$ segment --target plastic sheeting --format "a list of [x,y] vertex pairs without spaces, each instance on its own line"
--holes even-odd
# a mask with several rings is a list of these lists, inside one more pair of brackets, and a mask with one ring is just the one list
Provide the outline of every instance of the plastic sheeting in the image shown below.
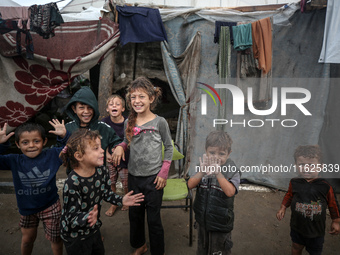
[[319,62],[322,63],[340,63],[340,43],[339,45],[340,37],[340,15],[339,17],[340,9],[340,1],[332,0],[328,0],[327,5],[327,11],[325,23],[324,36],[322,48],[320,55]]
[[[293,152],[298,145],[317,144],[321,130],[323,126],[330,84],[330,66],[326,64],[319,64],[318,60],[323,34],[326,9],[301,14],[298,10],[285,24],[291,25],[285,26],[274,24],[273,29],[273,53],[272,84],[278,91],[272,94],[278,96],[277,109],[271,114],[262,116],[254,114],[245,108],[243,115],[237,115],[233,113],[233,105],[234,101],[230,92],[225,89],[217,89],[218,94],[225,97],[222,106],[217,106],[208,98],[207,107],[208,115],[201,115],[201,90],[197,90],[195,102],[190,104],[190,118],[192,122],[191,128],[190,159],[188,170],[189,174],[195,173],[197,163],[205,150],[204,146],[206,136],[215,129],[223,129],[231,135],[233,141],[231,157],[239,168],[243,169],[242,177],[252,182],[281,189],[287,189],[290,178],[297,177],[297,172],[294,166]],[[213,86],[219,83],[215,65],[218,45],[213,43],[214,23],[208,21],[197,15],[190,15],[186,17],[179,17],[165,22],[165,26],[171,51],[175,55],[181,54],[190,39],[198,30],[201,34],[202,40],[202,59],[197,81]],[[297,88],[305,92],[288,93],[287,97],[295,101],[305,97],[310,93],[311,97],[303,106],[312,116],[309,116],[295,105],[287,105],[287,112],[283,111],[281,98],[284,87],[293,90]],[[225,124],[213,126],[221,108],[223,113],[222,117]],[[236,52],[232,50],[232,73],[236,74]],[[325,146],[331,148],[336,141],[327,140]],[[235,80],[231,79],[228,84],[236,85]],[[266,108],[271,108],[273,99]],[[239,17],[239,21],[243,21],[246,17]],[[246,19],[254,19],[247,15]],[[244,95],[246,101],[248,95]]]

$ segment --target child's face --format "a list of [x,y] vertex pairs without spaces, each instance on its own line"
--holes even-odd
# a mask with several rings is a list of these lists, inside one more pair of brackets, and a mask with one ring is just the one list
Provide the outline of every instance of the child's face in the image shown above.
[[73,104],[72,108],[75,113],[78,117],[80,121],[80,125],[81,127],[85,127],[89,124],[92,119],[94,115],[94,111],[93,108],[86,104],[80,103],[82,102],[77,102],[75,106]]
[[94,168],[100,166],[102,166],[104,163],[104,151],[101,147],[101,142],[100,138],[98,138],[94,141],[93,141],[86,146],[84,155],[82,155],[81,160],[84,165],[89,168]]
[[296,165],[299,171],[299,176],[307,180],[311,180],[317,178],[319,173],[317,170],[321,167],[319,160],[316,158],[311,158],[300,156],[296,158]]
[[215,147],[209,146],[206,150],[206,155],[209,157],[216,157],[221,160],[221,165],[224,165],[226,162],[230,154],[227,149],[224,150],[219,147]]
[[135,90],[135,91],[131,93],[131,103],[132,107],[136,112],[138,114],[147,113],[145,112],[150,111],[150,107],[151,103],[154,101],[154,98],[149,98],[149,95],[143,90]]
[[106,110],[110,115],[112,117],[118,117],[122,116],[122,112],[124,112],[125,108],[123,105],[122,100],[120,98],[116,97],[117,98],[114,98],[109,102],[107,107]]
[[42,151],[44,146],[47,142],[47,137],[44,141],[43,139],[38,131],[30,131],[32,132],[24,131],[20,136],[19,142],[16,142],[17,147],[21,150],[23,154],[30,158],[34,158],[38,156]]

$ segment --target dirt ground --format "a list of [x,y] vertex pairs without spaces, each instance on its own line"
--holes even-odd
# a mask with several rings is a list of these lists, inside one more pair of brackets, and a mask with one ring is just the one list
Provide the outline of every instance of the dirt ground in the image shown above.
[[[284,195],[282,191],[260,192],[241,190],[235,199],[235,220],[234,229],[232,235],[234,246],[232,250],[233,254],[240,254],[245,255],[256,254],[271,255],[290,254],[290,243],[289,228],[290,210],[287,210],[287,215],[280,223],[275,216]],[[162,219],[165,232],[166,255],[195,255],[197,243],[196,234],[196,230],[194,230],[193,241],[193,246],[189,248],[189,213],[181,209],[162,209]],[[0,253],[5,255],[20,254],[21,231],[18,225],[19,219],[19,215],[16,203],[15,194],[7,192],[0,188],[0,214],[1,218],[0,235]],[[103,224],[101,231],[104,238],[104,242],[106,253],[112,255],[117,254],[130,254],[131,250],[129,243],[129,224],[127,212],[118,210],[113,217],[108,217],[103,214],[108,209],[109,204],[105,203],[102,209],[101,218]],[[51,254],[50,243],[45,239],[43,231],[42,224],[39,225],[38,234],[33,253],[40,255]],[[340,246],[340,236],[333,236],[326,234],[323,254],[330,255],[339,254]],[[331,218],[327,217],[327,231],[329,230]],[[3,171],[0,176],[1,181],[6,181]],[[150,255],[149,250],[145,255]]]

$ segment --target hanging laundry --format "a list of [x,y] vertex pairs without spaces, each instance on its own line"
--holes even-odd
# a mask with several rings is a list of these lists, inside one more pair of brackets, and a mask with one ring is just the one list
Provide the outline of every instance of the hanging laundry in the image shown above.
[[154,9],[145,7],[120,6],[116,6],[118,13],[118,18],[120,33],[120,42],[122,46],[130,42],[135,43],[139,43],[161,41],[167,41],[167,37],[165,29],[158,9]]
[[45,39],[51,38],[51,37],[55,36],[54,31],[54,29],[58,26],[59,26],[64,22],[57,5],[56,3],[48,3],[50,4],[40,5],[33,5],[29,7],[31,23],[30,27],[31,31],[35,32],[42,36]]
[[252,28],[253,50],[254,58],[258,59],[259,65],[259,69],[263,70],[264,74],[268,73],[271,69],[272,63],[272,30],[270,17],[263,19],[251,23]]
[[247,49],[253,46],[252,37],[252,28],[251,24],[241,24],[243,25],[234,26],[232,27],[234,38],[234,49],[238,51],[246,50]]
[[17,52],[20,56],[22,51],[21,46],[21,33],[23,33],[27,36],[25,37],[26,53],[26,58],[29,59],[34,59],[34,49],[32,37],[29,30],[27,30],[26,21],[24,21],[23,24],[22,29],[18,28],[16,36],[16,42]]
[[228,26],[222,26],[221,28],[219,42],[219,49],[217,61],[217,66],[219,78],[219,82],[222,83],[227,83],[229,76],[230,78],[231,58],[231,52],[230,35],[230,31]]
[[232,27],[237,25],[237,23],[235,22],[230,22],[216,21],[215,24],[215,30],[214,39],[214,43],[219,43],[219,38],[220,34],[221,26],[228,26],[230,31],[230,43],[233,44],[233,34]]

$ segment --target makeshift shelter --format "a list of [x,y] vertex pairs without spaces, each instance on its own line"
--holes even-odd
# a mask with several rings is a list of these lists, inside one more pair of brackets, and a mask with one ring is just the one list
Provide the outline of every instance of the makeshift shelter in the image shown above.
[[[167,34],[168,42],[162,42],[157,56],[161,54],[168,83],[181,109],[178,121],[176,142],[180,144],[180,150],[186,154],[186,173],[195,172],[199,157],[204,153],[205,138],[209,132],[218,128],[229,132],[234,142],[231,157],[239,167],[243,167],[242,178],[257,183],[286,190],[290,178],[296,176],[292,154],[298,145],[319,143],[323,148],[325,161],[329,166],[338,167],[340,162],[337,156],[338,146],[335,141],[340,137],[336,131],[338,111],[336,96],[337,88],[335,79],[338,75],[338,69],[336,65],[318,63],[323,40],[326,13],[326,9],[315,10],[301,13],[299,4],[276,5],[261,11],[261,7],[245,12],[232,9],[184,8],[160,8],[161,17]],[[76,23],[71,22],[64,24],[56,30],[55,44],[42,43],[35,54],[35,60],[27,60],[21,56],[15,56],[15,42],[13,33],[5,34],[0,39],[1,49],[7,45],[1,53],[1,88],[7,88],[8,84],[15,84],[11,89],[2,90],[1,103],[0,123],[10,120],[12,127],[27,120],[54,96],[69,84],[75,76],[92,67],[105,58],[115,48],[119,35],[119,31],[113,22],[104,19],[83,23],[87,28],[80,32]],[[248,103],[241,114],[235,114],[236,98],[226,89],[218,89],[217,93],[222,99],[222,103],[218,105],[208,98],[206,107],[208,114],[202,115],[202,90],[198,89],[198,82],[212,86],[222,83],[215,65],[220,44],[214,43],[215,21],[236,22],[253,22],[268,17],[272,18],[272,69],[266,89],[266,101],[260,110],[270,110],[277,95],[277,105],[276,110],[267,115],[258,115],[247,109]],[[236,86],[240,84],[237,67],[240,61],[235,50],[230,49],[229,75],[224,78],[227,83]],[[299,107],[289,103],[284,113],[281,96],[286,94],[288,99],[298,99],[307,95],[310,91],[311,98]],[[88,33],[93,40],[87,48],[83,46],[83,41],[78,36],[68,39],[74,32]],[[287,88],[291,92],[290,88],[302,88],[304,93],[284,94],[283,88]],[[80,52],[74,52],[76,43],[82,46]],[[247,89],[242,88],[242,92],[247,102]],[[126,73],[122,71],[114,74],[116,77]],[[336,178],[338,174],[333,172],[329,177]],[[112,70],[110,66],[102,64],[102,67]],[[301,111],[304,107],[311,115]],[[36,72],[37,64],[42,71]],[[123,47],[131,47],[130,43]],[[35,41],[39,45],[38,37]],[[335,182],[337,189],[339,184]]]

